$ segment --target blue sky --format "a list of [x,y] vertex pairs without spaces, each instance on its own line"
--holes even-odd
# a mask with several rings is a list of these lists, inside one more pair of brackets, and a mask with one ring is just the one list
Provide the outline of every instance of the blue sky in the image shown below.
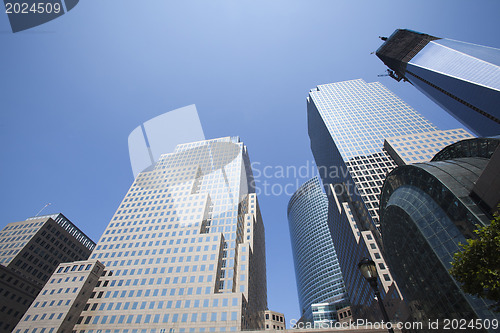
[[[248,147],[251,160],[276,170],[281,166],[303,166],[312,163],[306,124],[306,98],[309,90],[319,84],[361,78],[368,82],[380,81],[443,130],[461,126],[409,84],[378,76],[385,71],[384,64],[371,53],[381,45],[378,35],[388,36],[397,28],[407,28],[438,36],[500,48],[499,2],[494,0],[472,1],[447,0],[443,1],[227,0],[178,1],[162,0],[85,0],[60,18],[28,31],[12,34],[6,14],[0,13],[0,106],[1,172],[3,179],[0,194],[2,204],[0,226],[35,215],[48,202],[53,203],[43,213],[62,212],[97,242],[133,180],[126,139],[132,130],[143,122],[170,110],[196,103],[206,138],[238,135]],[[268,290],[268,308],[285,313],[287,320],[300,317],[286,215],[287,195],[261,195],[259,199],[266,229]],[[268,181],[284,185],[293,180],[274,177]],[[308,179],[301,176],[300,185]]]

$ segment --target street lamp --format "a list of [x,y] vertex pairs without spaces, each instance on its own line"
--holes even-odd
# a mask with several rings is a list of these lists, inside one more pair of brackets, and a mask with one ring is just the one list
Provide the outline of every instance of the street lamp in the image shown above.
[[[370,285],[374,291],[376,297],[385,322],[389,323],[389,319],[387,313],[383,304],[379,290],[377,281],[378,275],[375,263],[372,259],[364,258],[359,262],[358,266],[363,276]],[[388,333],[394,333],[392,326],[388,328]]]

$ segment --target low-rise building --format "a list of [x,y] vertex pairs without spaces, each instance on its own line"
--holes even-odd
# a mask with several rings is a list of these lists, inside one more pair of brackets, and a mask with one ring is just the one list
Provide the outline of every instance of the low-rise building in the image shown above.
[[[58,268],[44,287],[16,327],[13,332],[35,332],[35,328],[41,332],[48,333],[58,332],[61,333],[72,331],[74,326],[80,319],[80,315],[84,308],[88,307],[87,302],[89,298],[94,297],[93,290],[97,284],[100,276],[104,274],[104,265],[98,261],[94,260],[90,261],[79,261],[60,264]],[[110,317],[111,322],[117,318]]]

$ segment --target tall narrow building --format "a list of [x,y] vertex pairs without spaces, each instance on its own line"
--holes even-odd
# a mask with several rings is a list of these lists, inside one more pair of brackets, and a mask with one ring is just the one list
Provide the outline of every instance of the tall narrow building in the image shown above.
[[[99,261],[106,266],[73,329],[77,332],[110,331],[117,333],[152,332],[221,332],[264,328],[264,314],[267,304],[264,228],[254,188],[254,183],[246,146],[236,137],[221,138],[178,145],[173,153],[162,155],[155,165],[139,173],[110,222],[90,259]],[[32,327],[36,329],[36,321],[31,316]]]
[[[328,199],[321,186],[319,178],[315,177],[305,182],[291,197],[288,206],[287,211],[295,270],[298,294],[301,312],[301,320],[310,322],[319,323],[325,319],[337,321],[337,310],[350,305],[345,288],[340,267],[327,223],[328,213]],[[329,318],[315,318],[311,306],[318,303],[326,303],[329,309]]]
[[480,136],[500,135],[500,110],[498,106],[500,102],[500,49],[437,37],[405,29],[398,29],[392,34],[376,52],[377,56],[390,68],[389,72],[391,76],[397,80],[408,81],[418,89],[442,107],[466,126]]
[[11,332],[39,293],[56,268],[60,263],[88,259],[96,244],[62,214],[56,214],[31,217],[26,220],[7,224],[0,233],[0,332]]
[[388,172],[395,168],[397,164],[384,148],[384,139],[392,137],[407,138],[411,135],[435,134],[437,128],[378,82],[367,83],[360,79],[321,85],[310,91],[307,102],[309,136],[311,141],[311,148],[329,199],[329,210],[328,223],[350,300],[354,319],[363,318],[379,320],[381,315],[373,298],[373,293],[369,285],[362,278],[356,264],[364,257],[368,257],[376,262],[382,287],[382,292],[386,294],[385,301],[393,320],[404,320],[407,312],[402,300],[402,296],[382,255],[378,206],[383,183]]

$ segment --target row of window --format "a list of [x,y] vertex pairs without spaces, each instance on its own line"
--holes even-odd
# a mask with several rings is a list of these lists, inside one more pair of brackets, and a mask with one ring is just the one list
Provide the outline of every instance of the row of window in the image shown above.
[[[97,251],[92,255],[92,259],[99,258],[119,258],[123,256],[128,258],[132,256],[143,256],[143,250],[135,251],[115,251],[111,252],[107,251],[103,252],[106,250],[107,245],[104,245],[102,249]],[[136,247],[135,248],[141,247],[142,248],[146,247],[159,246],[159,241],[154,246],[152,241],[150,241],[149,244],[147,242],[125,243],[116,244],[116,249],[121,248],[125,248],[128,244],[128,248]],[[160,244],[164,245],[172,245],[181,243],[179,238],[178,241],[180,242],[175,242],[172,238],[167,244],[167,240],[165,240]],[[164,253],[164,249],[159,249],[158,255],[162,255],[163,253],[168,254],[172,252],[171,248],[167,248]],[[200,255],[193,255],[194,261],[199,261]],[[151,250],[151,255],[156,255],[157,249]],[[149,255],[150,250],[145,250],[144,253],[145,256]],[[212,251],[216,251],[217,245],[212,245]],[[191,262],[191,256],[187,256],[186,261]],[[193,252],[194,247],[189,247],[189,253]],[[175,256],[171,258],[170,262],[175,263]],[[168,263],[168,257],[164,257],[164,263]],[[207,255],[202,255],[203,260],[207,260]],[[178,248],[174,248],[174,253],[178,253]],[[196,252],[201,252],[199,245]],[[179,262],[183,261],[184,257],[180,257]],[[184,243],[187,243],[187,239],[188,238],[184,239]],[[109,249],[112,249],[113,244],[111,244]],[[203,251],[209,251],[206,245],[205,247],[207,249]],[[185,253],[185,247],[184,250],[180,252]],[[99,253],[98,251],[104,251]],[[191,239],[193,242],[194,238]],[[212,260],[215,258],[211,258]]]
[[[95,329],[74,331],[80,333],[170,333],[165,329],[156,329],[114,329],[113,330],[107,329],[103,330],[99,329],[93,330]],[[177,332],[181,333],[190,332],[188,333],[201,332],[199,333],[208,332],[216,332],[216,330],[220,332],[226,332],[228,328],[224,327],[220,327],[216,329],[215,327],[211,327],[205,328],[206,327],[196,328],[191,328],[187,329],[182,327],[176,328]],[[55,328],[35,328],[31,329],[24,329],[26,330],[17,329],[14,333],[53,333],[55,330]],[[237,326],[229,327],[229,331],[233,332],[237,330]]]
[[[160,243],[160,239],[156,241],[150,240],[147,246],[145,240],[139,247],[147,247],[172,245],[186,244],[190,243],[192,244],[196,242],[196,237],[190,238],[185,237],[185,238],[170,239],[170,241],[164,240]],[[114,247],[117,249],[121,244],[121,249],[126,247],[131,248],[136,244],[134,242],[128,243],[122,241],[127,240],[131,237],[129,236],[122,236],[120,237],[117,236],[113,237],[103,237],[101,240],[101,244],[107,242],[113,242],[118,241],[121,243]],[[215,235],[213,240],[217,242],[218,235]],[[198,242],[204,242],[202,238],[198,238]],[[182,251],[180,252],[185,252],[186,247],[182,247]],[[210,242],[209,238],[206,238],[205,242]],[[142,239],[142,235],[139,235],[138,239]]]
[[48,290],[50,289],[46,289],[42,292],[42,296],[43,295],[49,294],[49,295],[65,293],[76,293],[78,289],[78,288],[74,287],[76,288],[64,288],[54,289]]
[[27,315],[24,319],[24,321],[29,321],[29,320],[33,321],[40,320],[51,320],[55,319],[57,320],[62,318],[63,314],[64,313],[57,313],[59,314],[53,313],[47,313],[39,315],[34,315],[32,318],[31,315]]
[[23,222],[19,223],[13,223],[9,224],[4,228],[0,234],[1,235],[3,236],[3,232],[5,231],[12,230],[24,229],[29,228],[33,228],[41,225],[46,222],[44,221],[40,222],[34,223],[27,223]]
[[[166,218],[162,221],[161,219],[153,219],[151,222],[152,224],[157,223],[163,223],[160,225],[153,226],[147,227],[142,227],[142,229],[139,227],[135,228],[135,232],[153,231],[164,230],[168,226],[164,224],[166,222],[173,222]],[[150,224],[150,220],[134,220],[136,221],[121,222],[115,223],[111,223],[108,228],[118,228],[122,229],[123,233],[126,233],[129,229],[127,228],[124,229],[121,227],[129,226],[142,225],[143,223],[146,225]],[[237,216],[237,212],[235,209],[233,212],[229,211],[221,213],[218,217],[211,220],[216,221],[219,217],[221,222],[225,220],[222,218],[226,217],[226,212],[228,217]],[[229,217],[226,221],[226,224],[234,220]],[[175,224],[172,228],[178,228],[180,224]],[[134,228],[130,228],[130,229],[130,232],[134,232]],[[127,219],[130,217],[126,217]]]
[[[194,219],[194,215],[186,216],[190,213],[187,209],[185,210],[181,209],[177,212],[177,208],[167,208],[167,206],[162,206],[158,205],[158,206],[125,209],[117,211],[113,220],[114,221],[126,219],[153,217],[163,216],[167,215],[178,215],[182,214],[183,220],[185,220],[189,217],[190,219]],[[224,203],[229,197],[227,194],[223,196],[226,198],[214,198],[218,200],[217,203],[210,208],[212,212],[220,212],[225,213],[234,210],[234,208],[231,204],[231,202]],[[178,197],[186,196],[189,194],[187,193],[180,193]],[[199,208],[196,212],[202,212],[204,208]],[[170,218],[170,222],[175,221],[175,217]],[[168,218],[164,218],[164,222],[168,222]],[[196,218],[200,218],[202,216],[197,214]],[[123,214],[133,214],[130,216],[126,216]],[[236,211],[234,211],[234,216],[237,216]],[[219,193],[223,193],[222,190],[218,190]],[[180,217],[177,216],[178,221]],[[151,211],[148,215],[148,211]],[[134,213],[138,213],[135,216]],[[142,215],[139,213],[143,213]]]
[[[156,258],[143,259],[127,260],[129,261],[122,260],[121,265],[125,265],[129,266],[134,265],[139,265],[167,263],[169,262],[169,257],[154,257]],[[213,264],[211,265],[201,264],[203,265],[199,265],[199,271],[204,271],[208,265],[208,270],[213,270]],[[179,257],[178,263],[183,263],[185,258],[187,263],[191,262],[191,256],[184,257]],[[185,267],[184,272],[189,271],[190,264],[185,266],[176,266],[176,272],[180,272],[182,268],[180,267]],[[108,256],[106,254],[100,253],[92,256],[92,258],[107,258]],[[213,254],[209,256],[211,261],[216,260],[217,255]],[[192,270],[194,273],[198,271],[198,265],[193,265]],[[197,255],[194,258],[194,262],[198,262],[201,256]],[[171,264],[175,263],[175,257],[170,257],[170,262]],[[174,266],[172,266],[167,269],[169,269],[168,273],[172,273],[174,269]],[[201,257],[205,261],[209,258],[206,254]],[[134,275],[135,271],[131,271],[130,275]],[[162,269],[163,271],[167,268],[163,267]],[[117,257],[121,257],[121,254],[117,256]],[[114,254],[110,257],[115,257]],[[241,260],[246,260],[246,257]],[[137,271],[137,274],[142,274]],[[126,276],[126,273],[121,274]],[[111,253],[115,254],[115,252]]]
[[[135,256],[150,255],[163,254],[178,253],[180,249],[180,253],[186,253],[186,247],[180,247],[182,248],[175,247],[174,249],[170,248],[164,249],[164,248],[148,250],[129,251],[125,251],[125,256]],[[121,243],[117,244],[111,244],[99,245],[96,251],[103,250],[110,250],[114,248],[117,249],[126,247],[128,243]],[[194,252],[206,252],[210,249],[209,245],[205,245],[202,250],[202,246],[197,246],[196,249],[193,247],[189,247],[188,250],[189,253]],[[159,246],[161,242],[157,241],[153,246],[153,241],[150,241],[147,247]],[[211,251],[216,251],[217,246],[212,244]],[[162,246],[168,245],[166,240],[161,243]],[[139,246],[146,247],[146,242],[144,242]],[[190,241],[194,243],[194,237]],[[210,240],[208,239],[205,241],[210,242]],[[199,242],[203,242],[202,238]],[[130,244],[127,246],[132,247]]]
[[[168,301],[152,301],[130,302],[89,303],[85,305],[84,311],[109,311],[113,310],[117,311],[119,310],[152,309],[190,308],[202,308],[213,307],[211,308],[221,307],[236,306],[238,306],[238,298],[232,298],[212,299],[211,303],[209,299],[204,299]],[[143,296],[147,298],[147,295]]]
[[12,247],[13,245],[8,243],[15,242],[30,239],[37,230],[33,229],[34,230],[24,230],[24,232],[20,232],[24,235],[2,235],[2,237],[0,237],[0,242],[5,245],[2,246],[2,248],[8,246]]
[[71,272],[76,271],[81,271],[85,270],[86,271],[91,269],[92,268],[92,264],[79,264],[81,265],[76,265],[68,266],[64,267],[64,266],[58,268],[57,273],[65,273],[71,271]]
[[272,316],[268,313],[265,314],[265,319],[268,319],[268,321],[271,317],[274,322],[275,321],[284,322],[284,317],[280,315],[272,314]]
[[36,302],[33,307],[35,308],[39,307],[43,307],[62,306],[66,306],[70,304],[72,299],[69,299],[65,301],[61,299],[59,299],[56,304],[56,300],[40,302]]
[[179,322],[183,323],[192,322],[190,323],[203,322],[235,321],[238,320],[238,312],[234,311],[235,312],[214,312],[188,313],[176,314],[178,313],[168,314],[151,314],[125,315],[87,316],[83,316],[78,319],[77,324],[92,324],[96,325],[111,324],[137,324],[160,323],[175,323]]
[[[150,295],[153,296],[161,295],[162,296],[173,296],[194,295],[192,294],[201,295],[204,289],[204,294],[207,295],[212,293],[212,287],[191,287],[186,288],[182,287],[183,288],[173,288],[168,289],[166,288],[162,289],[160,294],[160,289],[146,289],[143,297],[142,293],[143,289],[133,290],[126,290],[118,291],[120,290],[110,291],[101,291],[97,293],[93,292],[91,297],[102,298],[102,297],[106,298],[145,297]],[[161,278],[157,279],[161,281]]]

